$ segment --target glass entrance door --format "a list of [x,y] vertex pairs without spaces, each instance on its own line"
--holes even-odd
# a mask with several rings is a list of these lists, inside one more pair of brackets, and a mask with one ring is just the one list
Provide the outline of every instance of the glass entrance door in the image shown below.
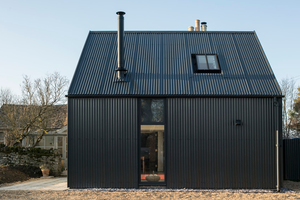
[[140,153],[141,157],[141,182],[164,182],[165,180],[164,165],[165,161],[164,144],[164,125],[141,125],[141,149]]
[[141,99],[141,114],[140,123],[141,121],[140,130],[140,152],[139,156],[140,170],[140,184],[151,185],[164,184],[165,180],[165,117],[165,99],[152,99],[148,98],[146,99]]

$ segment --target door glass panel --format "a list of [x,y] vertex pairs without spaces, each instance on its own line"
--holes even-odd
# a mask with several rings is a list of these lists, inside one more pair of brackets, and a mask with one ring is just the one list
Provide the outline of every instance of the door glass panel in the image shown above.
[[141,159],[141,169],[140,167],[141,173],[141,182],[165,182],[165,177],[164,166],[165,162],[164,141],[164,125],[141,125],[141,153],[140,151]]

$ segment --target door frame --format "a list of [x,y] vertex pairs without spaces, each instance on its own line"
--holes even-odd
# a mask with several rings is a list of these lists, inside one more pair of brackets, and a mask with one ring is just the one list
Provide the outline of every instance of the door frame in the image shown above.
[[[167,99],[163,97],[159,98],[152,98],[146,97],[144,98],[139,98],[138,101],[138,135],[137,140],[138,138],[138,158],[137,156],[138,162],[138,185],[141,186],[165,186],[167,182],[167,170],[166,172],[167,166],[167,120]],[[141,125],[164,125],[164,174],[165,178],[164,182],[141,182],[141,140]],[[164,113],[164,118],[163,122],[151,123],[142,123],[141,120],[141,99],[163,99],[164,104],[164,108],[163,115]]]

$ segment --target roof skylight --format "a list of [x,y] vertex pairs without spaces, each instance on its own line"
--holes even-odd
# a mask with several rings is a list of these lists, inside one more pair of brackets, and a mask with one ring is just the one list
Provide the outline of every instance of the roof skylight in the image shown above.
[[220,69],[217,57],[217,55],[213,54],[192,54],[192,59],[195,73],[221,73],[221,69]]

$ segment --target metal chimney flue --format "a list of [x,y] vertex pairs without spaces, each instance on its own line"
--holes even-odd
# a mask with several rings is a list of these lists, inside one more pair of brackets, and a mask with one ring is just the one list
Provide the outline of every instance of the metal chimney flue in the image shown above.
[[125,12],[121,11],[120,11],[115,14],[119,15],[118,20],[118,68],[116,69],[117,73],[117,78],[120,80],[124,79],[126,75],[127,71],[124,67],[124,19],[123,15],[125,15]]
[[206,22],[202,22],[201,25],[201,31],[207,31],[207,23]]

